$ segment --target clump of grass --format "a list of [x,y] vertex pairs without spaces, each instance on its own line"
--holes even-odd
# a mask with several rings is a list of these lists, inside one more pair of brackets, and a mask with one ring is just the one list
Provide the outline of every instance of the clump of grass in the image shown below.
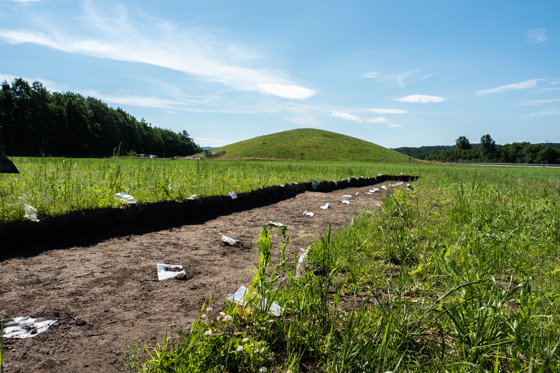
[[[232,320],[214,319],[204,308],[189,333],[181,332],[177,340],[157,347],[141,370],[150,372],[181,371],[203,372],[207,371],[256,372],[262,368],[277,372],[419,371],[424,372],[560,372],[556,350],[560,337],[558,288],[560,284],[558,250],[559,182],[553,177],[532,178],[533,172],[507,170],[489,174],[465,174],[446,170],[428,175],[416,183],[414,191],[399,189],[386,200],[382,208],[355,216],[350,224],[337,232],[328,231],[312,245],[305,274],[296,278],[291,270],[296,264],[282,255],[290,241],[285,230],[278,264],[272,267],[269,233],[264,227],[259,246],[261,251],[257,273],[251,285],[249,298],[244,306],[228,303],[222,311]],[[264,298],[278,301],[285,309],[281,317],[272,316],[262,302]]]

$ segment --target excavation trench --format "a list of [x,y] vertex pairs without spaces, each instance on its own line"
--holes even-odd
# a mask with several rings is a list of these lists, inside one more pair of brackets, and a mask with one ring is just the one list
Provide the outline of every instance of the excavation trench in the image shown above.
[[[197,317],[204,300],[211,295],[213,306],[218,309],[239,284],[248,285],[257,261],[257,254],[252,245],[265,222],[272,220],[286,224],[293,243],[288,248],[288,255],[292,256],[298,248],[308,245],[331,225],[334,230],[343,226],[355,213],[379,207],[388,192],[383,189],[371,195],[364,194],[373,186],[379,187],[389,180],[407,181],[413,179],[407,176],[357,179],[335,183],[319,183],[315,191],[311,183],[277,186],[238,195],[237,199],[220,196],[191,201],[148,203],[134,209],[112,210],[108,209],[80,212],[44,220],[38,223],[20,222],[1,226],[2,256],[0,260],[0,314],[4,319],[19,316],[42,317],[59,321],[34,339],[5,339],[5,369],[10,372],[74,372],[78,371],[119,372],[123,362],[122,347],[127,335],[134,339],[140,337],[152,344],[162,341],[166,331],[189,325]],[[182,280],[157,280],[156,263],[182,264],[187,274]],[[236,247],[224,246],[221,241],[221,234],[240,240]],[[274,231],[271,238],[274,247],[278,247],[281,241],[280,232]],[[339,203],[343,194],[352,195],[350,204]],[[313,217],[302,215],[305,210],[315,212]],[[319,209],[326,203],[331,204],[328,210]]]

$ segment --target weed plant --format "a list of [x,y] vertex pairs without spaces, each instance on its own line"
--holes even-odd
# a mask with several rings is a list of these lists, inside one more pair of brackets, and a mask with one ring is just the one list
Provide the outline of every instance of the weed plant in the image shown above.
[[[560,180],[547,170],[498,170],[487,172],[444,169],[440,172],[426,173],[414,186],[414,190],[396,189],[380,208],[354,216],[349,224],[337,232],[328,231],[312,245],[303,276],[294,277],[296,260],[287,260],[284,254],[290,238],[283,229],[284,243],[274,256],[266,226],[260,238],[258,267],[244,306],[228,302],[219,315],[206,304],[189,331],[182,331],[154,349],[146,348],[146,360],[135,365],[136,371],[157,372],[525,372],[559,372],[557,347],[560,336],[559,315],[560,251]],[[280,317],[273,316],[264,305],[277,300],[285,310]],[[279,258],[277,266],[270,263],[273,257]]]

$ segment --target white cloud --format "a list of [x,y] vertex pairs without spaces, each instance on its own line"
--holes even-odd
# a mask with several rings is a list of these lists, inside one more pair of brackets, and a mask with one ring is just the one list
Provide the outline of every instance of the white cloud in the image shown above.
[[546,30],[542,28],[535,28],[537,29],[532,29],[527,32],[527,42],[534,44],[544,42],[550,39],[551,38],[546,36]]
[[331,116],[338,117],[348,120],[355,121],[359,123],[363,122],[362,121],[361,118],[358,117],[348,113],[335,111],[333,112],[332,112]]
[[43,27],[37,31],[0,29],[0,39],[11,44],[33,43],[68,53],[121,61],[142,63],[182,72],[206,81],[223,84],[233,89],[268,93],[282,97],[297,98],[306,98],[314,94],[312,90],[294,85],[284,72],[266,68],[258,68],[261,59],[258,53],[245,46],[218,39],[215,34],[205,29],[195,28],[179,28],[170,23],[145,17],[137,28],[129,18],[125,7],[117,5],[109,12],[110,16],[99,14],[89,3],[85,2],[85,14],[80,18],[82,30],[93,30],[96,36],[63,30],[57,22],[51,22],[41,19],[34,23],[38,27]]
[[378,109],[366,109],[368,110],[378,114],[400,114],[407,113],[407,111],[406,110],[396,109],[380,109],[376,108]]
[[40,0],[5,0],[8,1],[17,2],[21,3],[36,2],[42,1]]
[[420,95],[410,95],[399,99],[395,99],[398,101],[412,103],[436,103],[441,102],[447,100],[444,98],[436,96]]
[[293,85],[266,84],[261,84],[259,87],[262,92],[286,98],[297,99],[305,99],[315,94],[315,91],[310,89]]
[[86,95],[94,97],[105,102],[120,105],[126,105],[167,109],[186,104],[183,101],[163,99],[162,98],[136,95],[110,95],[104,94],[94,91],[85,91]]
[[376,72],[371,72],[364,75],[361,77],[366,78],[375,79],[383,82],[387,82],[391,85],[395,86],[404,87],[408,84],[418,81],[426,79],[434,75],[432,74],[422,74],[421,70],[415,69],[417,70],[411,70],[398,73],[383,74]]
[[382,117],[378,117],[376,118],[375,118],[367,120],[367,122],[376,123],[381,123],[389,121],[386,118]]
[[540,112],[538,113],[533,113],[528,116],[532,117],[536,117],[552,115],[560,115],[560,110],[556,109],[552,109],[554,110]]
[[234,142],[235,141],[231,141],[220,139],[209,138],[199,137],[193,137],[194,141],[201,146],[206,147],[219,147],[223,146],[228,145]]
[[399,124],[391,124],[387,127],[389,127],[393,128],[400,127],[402,126]]
[[546,99],[544,100],[529,100],[521,102],[519,105],[525,106],[532,105],[536,105],[545,103],[556,102],[560,101],[560,99]]
[[508,91],[513,90],[521,89],[534,88],[537,86],[537,82],[545,79],[535,79],[517,83],[511,84],[495,88],[477,91],[476,94],[481,95],[492,93],[499,93]]
[[38,81],[42,83],[44,87],[45,87],[49,90],[54,91],[62,91],[68,89],[64,85],[48,80],[40,78],[31,79],[26,77],[16,76],[10,74],[0,73],[0,82],[6,80],[10,84],[17,78],[21,78],[26,81],[27,81],[31,86],[33,82]]
[[362,74],[362,78],[373,79],[371,78],[376,78],[378,77],[380,73],[378,72],[369,72],[371,73],[367,73],[363,75]]

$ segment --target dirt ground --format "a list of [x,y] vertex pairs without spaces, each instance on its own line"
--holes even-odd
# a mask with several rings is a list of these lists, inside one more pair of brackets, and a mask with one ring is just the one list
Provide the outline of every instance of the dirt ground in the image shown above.
[[[289,247],[290,258],[299,247],[304,247],[326,230],[330,223],[334,229],[339,228],[357,212],[376,208],[386,194],[385,189],[372,195],[364,194],[374,186],[339,189],[330,193],[306,192],[289,199],[263,207],[224,215],[200,224],[160,227],[148,233],[104,239],[90,238],[86,240],[47,246],[34,250],[32,255],[4,260],[0,264],[0,314],[4,319],[20,316],[42,317],[59,320],[45,332],[33,338],[23,339],[5,339],[5,371],[10,373],[23,372],[119,372],[123,365],[122,349],[127,335],[132,339],[140,338],[151,343],[161,342],[173,322],[174,333],[178,327],[187,326],[197,317],[205,299],[211,295],[214,309],[219,308],[224,302],[227,294],[235,291],[238,283],[247,285],[257,264],[257,252],[252,248],[265,222],[272,220],[286,224],[293,243]],[[169,279],[157,281],[156,263],[181,264],[186,268],[186,280]],[[237,247],[224,246],[221,241],[221,234],[240,240]],[[278,249],[281,236],[277,230],[272,236],[273,246]],[[352,194],[351,204],[347,205],[339,202],[343,194]],[[316,213],[314,217],[302,216],[305,210]],[[327,211],[318,208],[327,202],[331,205]]]

